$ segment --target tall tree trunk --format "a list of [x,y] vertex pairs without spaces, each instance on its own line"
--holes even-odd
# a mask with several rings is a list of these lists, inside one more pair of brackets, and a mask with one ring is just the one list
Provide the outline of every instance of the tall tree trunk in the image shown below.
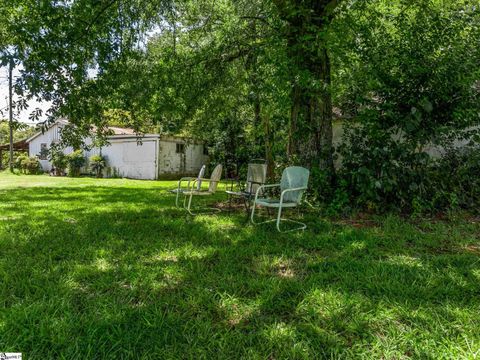
[[[250,84],[252,91],[254,95],[253,101],[254,119],[254,123],[253,125],[255,130],[254,132],[255,136],[254,141],[256,146],[262,145],[262,138],[260,130],[262,125],[261,108],[261,102],[259,86],[258,65],[258,61],[257,54],[254,50],[249,56],[247,62],[246,67],[251,71],[250,76]],[[251,22],[252,32],[255,36],[254,38],[257,42],[257,28],[256,21],[254,20]]]
[[331,182],[334,178],[332,120],[331,70],[326,41],[324,35],[333,15],[333,11],[341,0],[274,0],[281,17],[286,23],[286,37],[289,57],[292,61],[291,74],[292,79],[291,100],[291,108],[287,154],[290,159],[297,159],[301,164],[312,167],[317,167],[326,174]]
[[260,130],[259,132],[262,121],[261,116],[261,105],[260,98],[257,93],[256,95],[255,93],[254,105],[253,103],[254,111],[254,119],[255,139],[255,145],[259,145],[261,141]]
[[330,90],[331,84],[331,69],[329,56],[326,48],[322,47],[319,51],[319,65],[318,77],[321,79],[324,86],[319,95],[315,97],[314,106],[311,111],[312,123],[316,123],[317,127],[316,136],[317,136],[318,162],[319,168],[325,171],[332,176],[334,175],[333,148],[332,112],[332,98]]
[[289,128],[289,135],[287,152],[289,159],[295,159],[305,165],[319,168],[333,178],[334,173],[333,158],[332,112],[332,98],[330,90],[331,81],[330,78],[330,63],[327,51],[324,47],[319,49],[315,59],[308,59],[308,56],[303,57],[304,61],[301,65],[305,71],[306,69],[312,78],[312,82],[317,82],[322,85],[317,88],[303,88],[298,84],[295,83],[292,88],[291,102],[291,112]]
[[273,181],[274,177],[274,169],[275,165],[272,150],[271,137],[270,120],[269,115],[265,114],[263,118],[264,118],[264,122],[265,144],[265,158],[267,166],[267,178],[269,181]]
[[9,167],[11,173],[14,169],[13,148],[13,70],[14,64],[13,59],[10,59],[9,64],[8,78],[9,84]]
[[294,137],[296,132],[296,126],[298,121],[298,117],[301,105],[300,86],[296,83],[294,83],[293,88],[291,94],[291,112],[290,117],[288,137],[287,152],[287,157],[291,162],[293,157],[298,151]]

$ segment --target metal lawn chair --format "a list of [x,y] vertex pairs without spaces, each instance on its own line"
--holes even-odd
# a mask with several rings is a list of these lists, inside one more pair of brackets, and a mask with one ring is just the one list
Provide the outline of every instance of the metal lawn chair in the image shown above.
[[[199,190],[201,189],[202,181],[201,179],[203,178],[206,169],[206,165],[202,165],[202,166],[198,174],[197,178],[193,177],[185,177],[181,178],[178,182],[178,186],[176,189],[168,190],[172,193],[176,194],[175,206],[179,207],[178,203],[180,194],[190,189],[190,183],[194,181],[195,180],[197,180],[196,185],[196,189]],[[183,182],[187,182],[187,186],[186,187],[182,187]]]
[[[309,170],[302,167],[292,166],[294,167],[288,167],[283,171],[280,184],[264,185],[258,187],[255,196],[251,213],[251,222],[256,225],[276,221],[276,227],[279,232],[288,232],[298,230],[305,230],[307,226],[304,223],[285,218],[281,219],[282,209],[298,207],[301,203],[303,195],[307,189],[309,177]],[[262,207],[278,209],[277,218],[260,222],[255,222],[255,209],[257,205]],[[274,188],[279,186],[281,194],[279,199],[263,198],[259,198],[259,196],[266,188]],[[294,223],[301,226],[291,229],[282,231],[280,225],[281,221]]]
[[233,191],[233,183],[231,189],[226,191],[229,197],[229,209],[231,210],[232,197],[239,197],[243,200],[244,204],[247,214],[249,213],[251,201],[255,194],[259,186],[266,184],[267,170],[267,166],[264,162],[262,163],[249,163],[248,166],[246,181],[244,184],[238,182],[238,191]]
[[[206,196],[215,194],[219,181],[220,183],[222,172],[222,165],[218,164],[212,172],[210,179],[203,178],[195,179],[190,184],[190,188],[187,190],[182,192],[184,196],[184,208],[192,215],[197,215],[191,211],[192,198],[195,196]],[[209,183],[208,189],[203,189],[198,187],[197,185],[200,181]],[[220,209],[214,208],[209,209],[215,211],[220,211]],[[188,202],[186,201],[188,197]]]

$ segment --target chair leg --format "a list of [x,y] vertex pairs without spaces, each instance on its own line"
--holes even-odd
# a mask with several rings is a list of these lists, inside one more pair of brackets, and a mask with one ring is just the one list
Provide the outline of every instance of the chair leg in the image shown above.
[[230,194],[228,195],[229,197],[229,213],[231,213],[232,209],[232,197],[234,197]]
[[178,188],[177,191],[176,197],[175,204],[177,208],[179,207],[178,200],[179,202],[180,188]]
[[244,204],[247,217],[247,219],[250,211],[250,206],[251,200],[250,196],[246,197],[244,196],[242,197]]
[[[176,194],[175,205],[178,209],[179,205],[179,199],[181,192],[183,195],[183,191],[181,187],[182,180],[180,180],[178,184]],[[187,187],[187,190],[190,186],[190,182],[189,180]]]
[[[199,215],[200,215],[200,213],[192,211],[191,207],[193,196],[192,192],[189,196],[188,205],[186,202],[186,197],[185,195],[184,207],[190,215],[194,216]],[[205,214],[212,214],[221,212],[221,209],[215,208],[210,208],[208,207],[204,209],[207,209],[212,211],[208,213],[202,213]]]
[[187,194],[186,196],[183,192],[183,206],[186,210],[186,204]]
[[280,228],[281,216],[282,210],[282,206],[279,206],[277,216],[276,226],[278,231],[281,232]]
[[[277,230],[281,233],[285,233],[300,230],[304,231],[307,227],[306,224],[301,222],[281,217],[282,209],[283,208],[279,207],[276,219],[272,219],[261,222],[256,222],[254,217],[255,213],[255,208],[256,208],[255,204],[252,205],[251,220],[252,224],[257,225],[273,222],[276,222],[276,226]],[[281,229],[281,223],[284,222],[288,222],[301,225],[292,229],[284,230]]]
[[252,224],[257,225],[273,222],[275,221],[275,219],[265,220],[267,221],[257,222],[255,220],[255,215],[256,205],[254,202],[252,205],[252,209],[250,219]]
[[[304,223],[297,221],[285,218],[281,219],[283,218],[278,217],[276,226],[278,231],[281,233],[286,233],[295,231],[299,230],[304,231],[307,227],[308,226]],[[301,226],[286,230],[282,230],[280,226],[281,222],[288,222],[296,224]]]
[[187,205],[186,210],[187,210],[189,214],[194,215],[191,211],[191,204],[193,196],[193,193],[191,193],[189,197],[188,203],[188,207]]
[[254,215],[256,206],[255,203],[252,205],[252,209],[250,219],[252,224],[256,224],[254,220]]

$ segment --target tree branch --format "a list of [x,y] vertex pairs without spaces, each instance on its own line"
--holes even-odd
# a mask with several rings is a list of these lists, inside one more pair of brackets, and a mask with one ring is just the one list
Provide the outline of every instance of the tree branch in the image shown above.
[[105,5],[104,5],[92,20],[93,21],[88,22],[87,25],[80,35],[79,39],[82,38],[88,34],[91,29],[93,25],[95,25],[102,15],[119,0],[111,0]]
[[244,19],[257,20],[261,21],[268,25],[270,25],[267,20],[266,18],[257,16],[241,16],[240,19]]

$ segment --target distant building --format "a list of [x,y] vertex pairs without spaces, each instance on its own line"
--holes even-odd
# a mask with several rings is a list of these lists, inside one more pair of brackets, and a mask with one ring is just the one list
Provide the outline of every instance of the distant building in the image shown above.
[[[94,148],[85,152],[86,159],[95,154],[100,154],[107,159],[107,168],[105,172],[106,176],[115,176],[138,179],[156,179],[164,177],[197,174],[202,165],[208,163],[208,153],[203,143],[189,140],[184,138],[152,134],[136,135],[133,129],[114,127],[109,127],[113,135],[107,137],[109,144],[101,148]],[[69,124],[67,120],[58,120],[44,132],[40,132],[27,139],[29,156],[39,156],[41,165],[44,171],[50,171],[52,166],[44,154],[52,144],[60,142],[63,127]],[[73,149],[68,147],[63,150],[65,154],[71,153]],[[92,144],[92,139],[86,138],[85,144]]]

